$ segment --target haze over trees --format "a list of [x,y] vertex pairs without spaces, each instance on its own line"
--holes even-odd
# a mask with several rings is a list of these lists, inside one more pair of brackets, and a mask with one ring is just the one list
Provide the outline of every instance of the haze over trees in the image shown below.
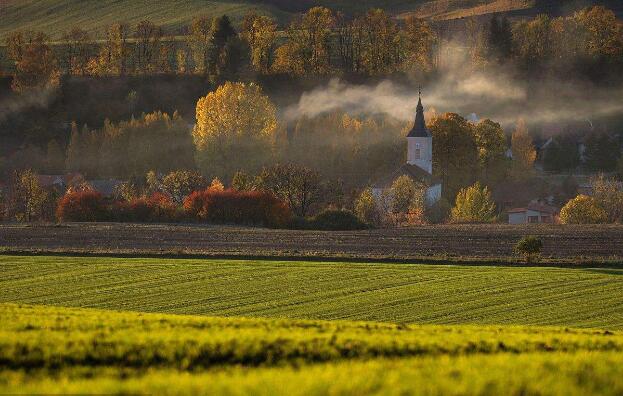
[[[307,210],[295,209],[297,213],[314,214],[328,205],[355,210],[357,197],[380,176],[404,163],[404,136],[410,125],[407,121],[373,111],[356,112],[347,108],[307,113],[304,107],[291,106],[303,93],[336,76],[359,83],[392,78],[415,90],[414,83],[439,84],[444,81],[444,50],[455,41],[442,24],[411,16],[400,20],[384,9],[370,9],[355,15],[314,6],[286,23],[264,15],[249,13],[238,24],[225,15],[216,18],[197,15],[187,28],[174,32],[148,19],[130,24],[120,21],[105,27],[103,35],[78,25],[63,33],[61,42],[53,42],[40,32],[13,32],[6,40],[7,79],[13,87],[12,99],[26,102],[24,109],[0,114],[0,134],[8,142],[0,153],[0,169],[6,181],[14,170],[28,169],[43,174],[81,173],[86,179],[107,178],[127,181],[126,196],[136,195],[132,188],[142,187],[148,172],[161,183],[166,175],[190,172],[210,181],[217,176],[227,188],[235,184],[240,190],[258,189],[261,173],[277,163],[301,167],[317,175],[329,198]],[[535,164],[550,172],[614,172],[623,162],[616,118],[591,122],[591,132],[560,133],[544,146],[549,137],[536,120],[518,121],[485,118],[475,121],[455,113],[436,114],[432,109],[428,124],[434,138],[434,177],[442,180],[444,207],[455,201],[458,192],[478,181],[488,187],[500,205],[506,188],[528,188],[537,196],[562,196],[557,186],[535,184]],[[498,73],[501,69],[511,78],[523,78],[530,84],[558,73],[597,84],[612,80],[623,68],[623,30],[614,13],[603,7],[591,7],[559,18],[542,16],[515,21],[491,17],[481,24],[471,20],[464,25],[465,52],[470,56],[461,63],[461,73]],[[179,204],[181,197],[174,187],[167,189],[153,188],[169,195]]]

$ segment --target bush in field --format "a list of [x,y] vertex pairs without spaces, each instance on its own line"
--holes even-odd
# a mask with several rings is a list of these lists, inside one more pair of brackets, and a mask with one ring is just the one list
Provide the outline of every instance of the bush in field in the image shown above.
[[355,203],[355,213],[359,219],[361,221],[370,225],[375,226],[380,226],[382,222],[382,215],[372,191],[373,190],[367,187],[360,195],[357,199]]
[[176,205],[168,195],[160,193],[155,193],[148,197],[135,198],[129,201],[120,201],[115,203],[112,208],[112,216],[115,221],[124,222],[170,222],[177,219],[177,209]]
[[280,200],[270,193],[262,191],[247,191],[221,190],[210,188],[194,192],[184,200],[184,211],[190,219],[212,223],[221,223],[240,224],[261,225],[269,227],[282,227],[289,223],[291,212],[287,204]]
[[357,216],[350,211],[346,210],[327,209],[322,212],[313,218],[309,224],[312,229],[319,230],[332,230],[336,231],[343,230],[358,230],[367,228],[366,224],[359,220]]
[[608,214],[598,203],[594,198],[584,195],[578,195],[577,197],[569,201],[561,210],[560,215],[560,219],[563,224],[595,224],[606,223],[608,219]]
[[541,253],[543,246],[542,240],[535,236],[525,236],[515,245],[514,249],[517,254],[524,255],[527,263],[533,262]]
[[432,205],[425,207],[425,217],[428,222],[434,224],[439,224],[444,222],[447,220],[448,216],[451,211],[452,207],[446,198],[442,197]]
[[162,179],[161,186],[162,190],[170,195],[176,202],[181,203],[183,202],[184,198],[194,191],[198,191],[207,187],[207,182],[202,175],[197,172],[184,170],[172,171]]
[[407,224],[411,225],[425,223],[424,215],[425,203],[426,186],[421,183],[417,183],[408,176],[404,175],[397,178],[393,183],[390,190],[391,204],[391,210],[396,224]]
[[108,212],[103,197],[99,192],[92,190],[86,190],[82,191],[71,191],[65,194],[59,201],[57,207],[56,214],[59,221],[90,222],[102,221],[108,219]]
[[487,223],[494,222],[496,218],[495,212],[496,208],[491,196],[489,189],[478,182],[473,185],[460,191],[457,196],[455,205],[451,212],[452,221],[458,223]]

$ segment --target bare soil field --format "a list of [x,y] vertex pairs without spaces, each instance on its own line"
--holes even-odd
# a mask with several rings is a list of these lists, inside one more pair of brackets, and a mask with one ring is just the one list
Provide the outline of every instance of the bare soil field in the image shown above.
[[469,260],[494,261],[519,261],[513,253],[513,246],[523,235],[538,235],[544,240],[543,262],[582,263],[623,263],[623,226],[573,226],[445,225],[425,226],[398,229],[337,232],[278,230],[223,226],[183,225],[151,225],[99,223],[95,224],[34,225],[0,225],[0,252],[135,255],[205,256],[214,257],[260,257],[340,259],[403,261],[433,260],[446,261]]

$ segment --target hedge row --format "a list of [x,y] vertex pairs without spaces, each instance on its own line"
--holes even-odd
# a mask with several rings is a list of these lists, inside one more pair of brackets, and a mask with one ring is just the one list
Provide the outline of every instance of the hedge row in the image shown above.
[[164,222],[193,221],[210,223],[256,225],[271,227],[285,227],[290,223],[291,213],[287,205],[269,193],[257,191],[243,191],[227,190],[223,191],[208,189],[195,192],[186,198],[182,207],[178,207],[169,196],[160,193],[156,193],[148,197],[144,197],[126,201],[107,202],[101,194],[95,191],[85,191],[69,192],[59,200],[56,213],[59,221],[72,222],[89,222],[106,221],[129,222]]

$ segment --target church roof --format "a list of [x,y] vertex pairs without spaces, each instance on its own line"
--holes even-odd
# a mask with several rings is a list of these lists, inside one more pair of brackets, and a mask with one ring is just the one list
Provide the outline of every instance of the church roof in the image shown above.
[[418,105],[417,105],[415,122],[413,127],[407,136],[408,137],[433,137],[429,131],[426,127],[424,115],[424,111],[421,99],[421,96],[418,101]]
[[373,186],[375,188],[385,189],[386,188],[390,188],[394,181],[401,176],[406,175],[415,181],[424,183],[429,186],[437,184],[441,182],[424,170],[416,165],[405,163],[393,172],[378,180]]

